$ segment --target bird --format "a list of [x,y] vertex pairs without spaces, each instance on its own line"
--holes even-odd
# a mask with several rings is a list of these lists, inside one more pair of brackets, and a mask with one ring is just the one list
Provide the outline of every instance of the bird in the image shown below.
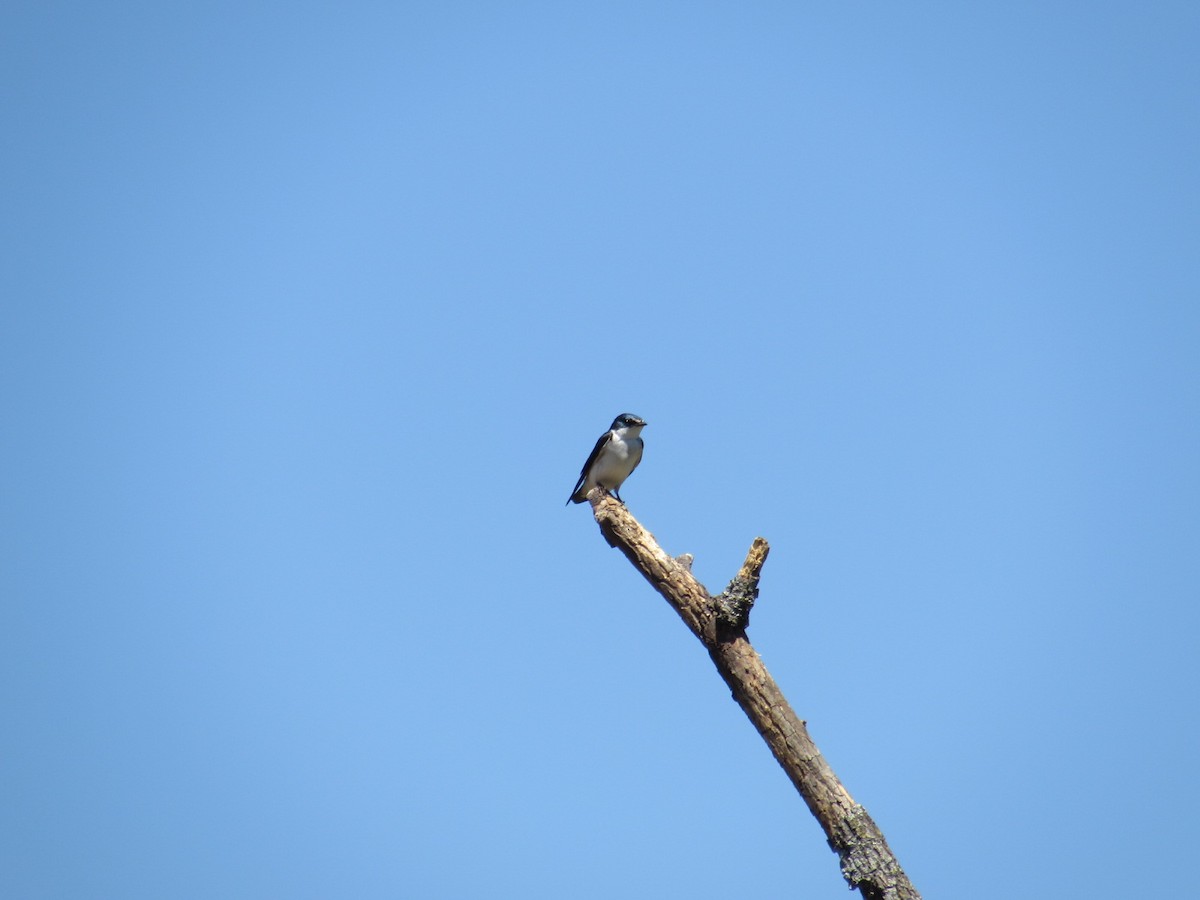
[[619,488],[639,464],[643,454],[643,440],[640,435],[642,429],[647,423],[638,416],[628,413],[623,413],[614,419],[609,430],[600,436],[582,469],[574,489],[566,504],[583,503],[594,486],[601,486],[623,504],[619,494]]

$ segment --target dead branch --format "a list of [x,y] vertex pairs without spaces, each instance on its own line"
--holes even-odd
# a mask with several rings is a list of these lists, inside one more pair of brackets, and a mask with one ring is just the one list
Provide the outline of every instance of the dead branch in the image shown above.
[[756,537],[739,572],[722,593],[714,597],[691,575],[691,556],[671,558],[621,503],[598,487],[588,495],[596,520],[609,545],[618,548],[665,599],[705,647],[736,700],[759,732],[821,826],[832,849],[838,854],[843,876],[852,888],[858,888],[866,900],[921,900],[892,853],[881,831],[862,806],[853,800],[808,735],[805,722],[795,714],[746,636],[750,610],[758,594],[759,578],[769,550],[766,540]]

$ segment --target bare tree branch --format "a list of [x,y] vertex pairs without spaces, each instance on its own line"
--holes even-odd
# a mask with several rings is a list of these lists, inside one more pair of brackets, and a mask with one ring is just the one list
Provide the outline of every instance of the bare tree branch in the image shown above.
[[907,878],[868,812],[851,797],[808,735],[805,723],[795,714],[746,636],[750,610],[758,594],[759,578],[769,550],[766,540],[756,537],[739,572],[722,593],[714,597],[691,575],[691,556],[671,558],[622,504],[597,487],[588,495],[596,520],[609,545],[618,548],[664,598],[708,651],[713,663],[824,831],[831,847],[839,856],[843,876],[852,888],[858,888],[866,900],[920,900],[920,895]]

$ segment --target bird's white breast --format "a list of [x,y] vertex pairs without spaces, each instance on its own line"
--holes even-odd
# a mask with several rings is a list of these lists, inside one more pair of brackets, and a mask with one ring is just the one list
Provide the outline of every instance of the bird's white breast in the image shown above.
[[614,432],[612,437],[602,450],[591,472],[591,480],[612,487],[618,487],[639,463],[642,455],[643,443],[638,434],[641,430],[641,426],[618,429]]

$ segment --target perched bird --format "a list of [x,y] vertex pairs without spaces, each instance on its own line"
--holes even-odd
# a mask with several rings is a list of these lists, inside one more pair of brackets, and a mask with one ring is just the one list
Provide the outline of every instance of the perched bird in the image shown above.
[[598,439],[580,474],[579,479],[567,503],[583,503],[594,486],[601,486],[623,503],[619,495],[619,488],[641,461],[643,450],[643,442],[640,433],[646,422],[636,415],[625,413],[614,418],[609,430]]

